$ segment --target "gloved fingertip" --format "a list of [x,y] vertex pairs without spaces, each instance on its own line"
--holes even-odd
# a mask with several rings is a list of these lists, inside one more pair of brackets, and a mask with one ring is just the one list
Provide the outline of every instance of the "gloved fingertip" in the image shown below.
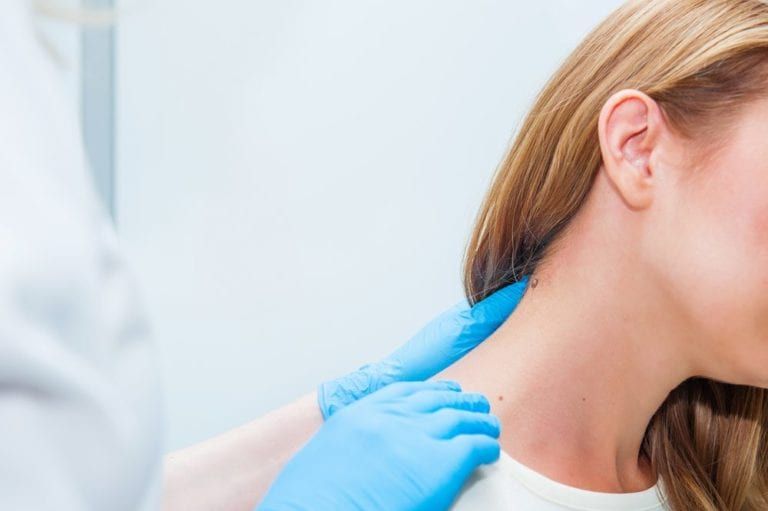
[[483,300],[477,303],[474,307],[483,311],[483,313],[490,317],[496,317],[503,320],[512,313],[519,303],[527,288],[529,277],[525,276],[519,281],[513,284],[510,284],[498,290]]
[[476,394],[476,401],[475,405],[476,407],[476,411],[483,413],[489,413],[491,409],[490,402],[486,396],[482,394]]
[[500,419],[495,415],[492,414],[488,416],[492,422],[495,429],[495,433],[494,438],[499,438],[502,430],[502,425]]

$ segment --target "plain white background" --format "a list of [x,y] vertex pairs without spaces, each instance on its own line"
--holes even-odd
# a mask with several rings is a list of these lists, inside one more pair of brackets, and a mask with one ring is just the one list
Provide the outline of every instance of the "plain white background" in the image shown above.
[[433,316],[461,299],[460,266],[471,223],[494,170],[532,99],[561,61],[595,24],[621,3],[617,0],[557,1],[422,0],[417,2],[252,0],[248,1],[159,0],[131,3],[118,33],[117,210],[119,229],[144,290],[164,365],[168,450],[189,445],[251,420],[269,410],[314,389],[316,384],[387,354]]

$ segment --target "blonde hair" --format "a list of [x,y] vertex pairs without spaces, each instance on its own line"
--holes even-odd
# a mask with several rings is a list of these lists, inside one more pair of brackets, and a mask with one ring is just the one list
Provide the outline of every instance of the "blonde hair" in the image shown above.
[[[738,113],[749,101],[768,97],[768,2],[764,0],[630,0],[613,12],[584,39],[543,87],[501,162],[479,212],[465,255],[464,286],[469,302],[474,303],[502,287],[532,273],[585,200],[601,163],[597,125],[601,108],[612,94],[627,87],[641,90],[658,103],[672,130],[698,147],[702,158],[722,141],[722,135],[738,118]],[[673,511],[768,510],[768,392],[757,388],[729,385],[699,378],[688,380],[669,395],[648,426],[641,454],[650,460]]]

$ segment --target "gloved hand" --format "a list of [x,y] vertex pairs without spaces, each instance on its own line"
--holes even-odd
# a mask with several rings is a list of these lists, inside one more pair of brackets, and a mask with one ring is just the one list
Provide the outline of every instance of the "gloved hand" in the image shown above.
[[352,511],[432,511],[449,509],[468,476],[478,465],[494,462],[499,456],[498,438],[500,430],[499,420],[489,413],[489,402],[481,395],[460,392],[458,384],[451,382],[411,382],[393,384],[346,407],[329,419],[301,451],[289,461],[256,511]]
[[396,381],[420,381],[428,379],[457,361],[493,333],[515,309],[526,289],[528,276],[521,280],[500,290],[470,308],[465,299],[430,322],[405,344],[385,359],[377,363],[365,365],[358,370],[343,377],[323,383],[318,387],[318,401],[323,417],[327,419],[341,408]]

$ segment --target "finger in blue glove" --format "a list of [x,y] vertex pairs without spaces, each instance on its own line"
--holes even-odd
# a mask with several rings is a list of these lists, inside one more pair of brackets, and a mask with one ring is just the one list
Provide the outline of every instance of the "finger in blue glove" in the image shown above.
[[516,308],[527,288],[529,277],[525,275],[520,281],[503,288],[471,307],[465,299],[435,318],[387,358],[377,363],[365,365],[358,370],[343,377],[323,383],[318,387],[318,403],[324,418],[327,419],[337,411],[353,402],[394,382],[401,381],[420,381],[428,379],[454,363],[490,336],[509,316]]
[[301,451],[289,461],[268,492],[258,511],[310,510],[319,511],[342,511],[363,509],[367,511],[448,510],[469,476],[477,466],[498,460],[500,425],[498,419],[489,413],[490,407],[487,399],[481,395],[461,392],[458,384],[453,382],[404,382],[393,384],[346,407],[331,417]]

